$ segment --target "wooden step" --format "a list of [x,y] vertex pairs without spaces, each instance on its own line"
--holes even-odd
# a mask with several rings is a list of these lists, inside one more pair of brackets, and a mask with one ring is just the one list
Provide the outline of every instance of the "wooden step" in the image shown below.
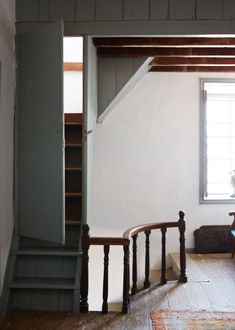
[[75,282],[74,278],[36,278],[24,277],[26,278],[21,277],[23,278],[18,278],[14,279],[11,283],[7,285],[8,288],[21,289],[67,289],[72,290],[76,288]]
[[[189,255],[189,254],[186,253],[186,275],[188,279],[188,282],[208,282],[209,280],[208,278],[201,270]],[[169,254],[173,270],[177,276],[178,278],[180,274],[180,256],[178,252],[176,253],[171,253]]]

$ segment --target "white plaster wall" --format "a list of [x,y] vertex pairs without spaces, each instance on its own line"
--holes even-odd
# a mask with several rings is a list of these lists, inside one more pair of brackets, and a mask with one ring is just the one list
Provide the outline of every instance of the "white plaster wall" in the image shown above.
[[14,104],[15,72],[14,40],[15,30],[14,26],[15,18],[15,1],[11,0],[1,0],[0,3],[0,83],[0,292],[1,292],[11,238],[13,227],[13,126]]
[[82,113],[83,111],[83,76],[82,71],[65,71],[64,74],[64,112],[67,113]]
[[[186,248],[194,247],[193,232],[202,225],[219,224],[230,224],[232,220],[228,215],[229,210],[235,210],[235,205],[199,204],[199,78],[212,77],[235,77],[231,74],[165,73],[148,73],[124,99],[102,125],[98,125],[95,132],[93,188],[92,203],[92,215],[88,222],[91,227],[91,235],[103,236],[108,235],[121,236],[124,230],[135,225],[149,222],[162,221],[177,221],[179,209],[185,210],[187,227],[186,238]],[[97,262],[90,264],[90,292],[95,291],[90,297],[91,307],[95,309],[101,309],[101,288],[98,294],[96,288],[101,286],[103,260],[102,251],[92,246],[89,259]],[[122,258],[116,247],[110,257],[110,288],[109,301],[121,301],[122,285]],[[152,234],[151,268],[160,268],[160,252],[161,246],[159,234]],[[167,233],[167,252],[177,251],[179,247],[177,229],[170,229]],[[144,263],[144,245],[143,240],[139,244],[138,257],[142,265],[139,278],[143,279]]]

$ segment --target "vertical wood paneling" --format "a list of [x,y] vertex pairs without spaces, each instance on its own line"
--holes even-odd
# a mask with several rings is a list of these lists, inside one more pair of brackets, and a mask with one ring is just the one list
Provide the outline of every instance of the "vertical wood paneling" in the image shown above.
[[16,1],[16,20],[19,21],[29,21],[33,22],[38,20],[38,7],[37,0],[20,0]]
[[49,20],[50,8],[50,1],[48,0],[38,0],[38,20],[41,21],[47,21]]
[[31,305],[32,297],[32,290],[30,289],[22,289],[20,290],[13,290],[11,298],[11,309],[14,310],[31,310],[32,304]]
[[150,4],[150,0],[124,0],[124,20],[128,20],[132,21],[139,20],[149,20],[149,14]]
[[76,20],[79,21],[95,21],[95,11],[96,5],[95,0],[76,0]]
[[197,0],[170,0],[169,3],[169,19],[183,19],[187,20],[194,19],[195,17],[195,1]]
[[146,59],[145,57],[119,57],[115,58],[98,58],[98,94],[99,112],[99,116],[103,113],[110,104],[122,89],[128,82],[130,80]]
[[[73,295],[71,291],[72,290],[60,290],[59,307],[59,311],[72,311],[73,309]],[[80,296],[78,292],[79,298]]]
[[126,83],[132,76],[134,72],[134,63],[133,65],[134,60],[131,56],[130,58],[117,58],[116,61],[116,96],[118,93]]
[[123,1],[121,0],[96,0],[96,20],[99,21],[115,21],[122,20],[122,13],[123,9],[122,7]]
[[157,0],[159,1],[154,0],[150,0],[150,20],[157,20],[164,19],[162,20],[168,19],[168,14],[169,10],[168,5],[168,0]]
[[38,257],[37,260],[36,272],[35,276],[38,277],[50,278],[51,277],[58,278],[61,276],[63,264],[62,263],[62,257],[51,258],[45,257]]
[[41,310],[41,311],[45,310],[50,311],[54,311],[58,310],[59,302],[59,290],[47,290],[46,295],[44,290],[33,290],[32,295],[32,307],[31,305],[32,310]]
[[234,19],[235,17],[235,1],[233,0],[224,0],[224,18],[227,19]]
[[75,19],[75,7],[76,5],[75,0],[50,0],[51,2],[51,8],[50,19],[53,20],[57,20],[62,19],[65,21],[74,21]]
[[196,7],[196,19],[219,19],[223,18],[223,0],[197,0]]
[[134,72],[136,72],[145,61],[147,58],[148,57],[134,57],[133,60],[134,64],[133,62],[134,67],[133,65],[134,69]]
[[115,58],[100,58],[98,61],[98,112],[100,116],[102,113],[110,103],[112,101],[116,94],[116,62]]

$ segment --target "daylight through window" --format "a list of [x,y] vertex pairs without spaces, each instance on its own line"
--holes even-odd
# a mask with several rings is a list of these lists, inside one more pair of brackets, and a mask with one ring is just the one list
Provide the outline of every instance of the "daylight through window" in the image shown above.
[[235,200],[235,82],[218,82],[204,81],[203,84],[203,140],[203,165],[202,186],[203,200]]

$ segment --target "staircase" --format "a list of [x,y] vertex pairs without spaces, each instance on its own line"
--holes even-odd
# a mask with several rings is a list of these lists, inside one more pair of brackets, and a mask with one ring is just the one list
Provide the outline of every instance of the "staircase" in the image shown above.
[[41,310],[54,311],[79,312],[80,288],[81,250],[80,246],[81,236],[82,212],[82,114],[65,114],[65,121],[65,220],[65,246],[54,243],[25,237],[14,234],[6,273],[0,308],[0,315],[3,316],[9,311],[22,310]]

